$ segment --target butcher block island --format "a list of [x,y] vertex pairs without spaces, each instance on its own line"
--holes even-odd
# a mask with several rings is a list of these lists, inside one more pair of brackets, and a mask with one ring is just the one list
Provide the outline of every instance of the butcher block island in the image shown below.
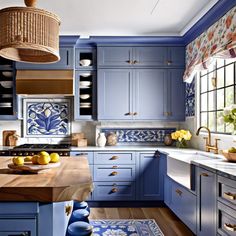
[[47,171],[36,174],[20,172],[16,172],[8,168],[8,164],[12,162],[12,158],[5,157],[0,159],[0,236],[11,235],[25,235],[32,236],[36,235],[41,236],[62,236],[66,235],[66,229],[72,212],[74,199],[76,201],[83,201],[87,199],[93,188],[92,178],[90,172],[88,162],[86,156],[80,156],[79,158],[65,157],[61,157],[61,164],[59,167],[51,169]]

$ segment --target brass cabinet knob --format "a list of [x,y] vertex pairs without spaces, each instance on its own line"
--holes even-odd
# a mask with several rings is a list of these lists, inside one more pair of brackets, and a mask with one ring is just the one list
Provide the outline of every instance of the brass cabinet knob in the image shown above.
[[114,176],[118,175],[118,172],[116,171],[114,171],[109,175]]
[[233,224],[225,223],[224,226],[225,229],[232,232],[236,232],[236,224]]
[[139,114],[136,112],[133,113],[134,117],[135,116]]
[[114,193],[118,192],[118,188],[113,188],[112,187],[111,192]]
[[229,192],[224,192],[223,197],[230,200],[236,200],[236,194]]
[[206,177],[210,176],[206,173],[202,173],[199,175]]
[[125,62],[129,63],[128,64],[132,65],[133,63],[133,61],[131,60],[129,60]]
[[172,61],[170,60],[168,60],[166,61],[167,65],[171,65],[172,63]]
[[139,63],[136,59],[135,61],[134,59],[133,64],[138,64]]
[[109,159],[112,160],[116,160],[120,157],[116,156],[113,156]]
[[175,191],[180,197],[182,195],[182,191],[178,189],[176,189]]
[[119,167],[117,166],[112,166],[112,169],[117,169]]

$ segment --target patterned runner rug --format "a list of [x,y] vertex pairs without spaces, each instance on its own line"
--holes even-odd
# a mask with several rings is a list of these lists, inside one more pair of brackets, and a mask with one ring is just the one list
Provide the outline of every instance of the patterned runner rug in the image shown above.
[[136,220],[131,219],[127,220],[90,220],[90,223],[93,227],[93,236],[164,236],[164,235],[155,221],[155,220],[151,219],[143,220]]

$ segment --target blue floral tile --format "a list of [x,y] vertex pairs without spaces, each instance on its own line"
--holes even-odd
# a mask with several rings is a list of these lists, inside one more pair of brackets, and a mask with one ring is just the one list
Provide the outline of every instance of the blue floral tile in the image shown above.
[[185,113],[186,117],[187,117],[195,116],[195,79],[193,79],[192,83],[186,83],[186,97],[185,101],[186,105],[186,111]]
[[104,132],[107,137],[109,133],[116,133],[118,138],[117,142],[121,144],[122,143],[163,143],[164,139],[164,136],[173,132],[177,129],[173,128],[141,128],[143,129],[137,128],[130,129],[118,128],[114,128],[116,129],[110,128],[104,128],[100,130],[102,131],[100,132]]
[[24,137],[64,137],[70,135],[70,99],[24,99]]

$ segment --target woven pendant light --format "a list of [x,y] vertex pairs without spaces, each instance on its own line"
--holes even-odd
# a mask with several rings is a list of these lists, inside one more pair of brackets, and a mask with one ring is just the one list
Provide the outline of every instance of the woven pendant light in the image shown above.
[[26,7],[11,7],[0,10],[0,56],[11,60],[18,61],[34,63],[51,63],[56,62],[60,60],[59,51],[59,32],[60,20],[57,15],[42,9],[35,8],[36,0],[25,0]]

